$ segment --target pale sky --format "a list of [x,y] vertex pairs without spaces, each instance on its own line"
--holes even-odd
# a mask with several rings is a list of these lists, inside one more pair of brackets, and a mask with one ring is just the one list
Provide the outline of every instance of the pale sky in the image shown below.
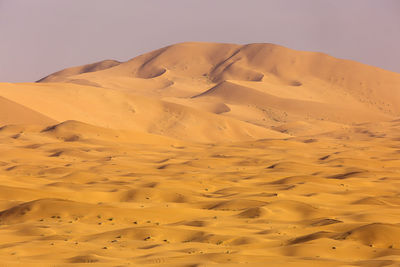
[[0,0],[0,82],[32,82],[61,69],[72,66],[85,64],[106,59],[127,60],[148,51],[178,42],[191,41],[223,42],[244,44],[249,43],[274,43],[301,50],[324,52],[336,57],[350,59],[400,73],[400,0],[230,0]]

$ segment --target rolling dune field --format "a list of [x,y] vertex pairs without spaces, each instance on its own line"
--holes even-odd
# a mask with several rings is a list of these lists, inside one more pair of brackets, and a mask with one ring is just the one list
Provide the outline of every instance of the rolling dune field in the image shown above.
[[344,266],[400,266],[400,74],[319,53],[297,51],[271,44],[253,44],[181,43],[150,52],[125,62],[109,60],[59,71],[33,83],[0,83],[0,266]]

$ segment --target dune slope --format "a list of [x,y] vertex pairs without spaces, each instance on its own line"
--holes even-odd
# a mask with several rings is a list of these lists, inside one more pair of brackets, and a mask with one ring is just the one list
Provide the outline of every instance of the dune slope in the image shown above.
[[57,121],[24,106],[9,100],[1,96],[0,97],[0,127],[9,124],[47,124],[56,122]]

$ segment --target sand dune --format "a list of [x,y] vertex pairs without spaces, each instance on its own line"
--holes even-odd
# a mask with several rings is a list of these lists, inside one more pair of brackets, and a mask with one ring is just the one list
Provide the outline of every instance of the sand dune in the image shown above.
[[[399,74],[347,60],[342,60],[320,53],[298,51],[271,44],[254,44],[244,45],[205,43],[181,43],[150,52],[110,68],[88,73],[76,73],[74,68],[64,71],[67,75],[54,73],[51,77],[57,77],[58,81],[106,87],[130,93],[144,95],[209,111],[209,106],[204,102],[217,104],[222,100],[193,98],[189,101],[191,97],[205,94],[208,90],[219,91],[224,90],[229,99],[224,99],[230,110],[223,115],[266,127],[270,127],[284,122],[311,120],[320,120],[345,123],[388,120],[400,115],[400,94],[397,89],[400,79]],[[245,103],[241,97],[246,96]]]
[[64,83],[49,84],[4,84],[0,89],[2,95],[52,118],[55,121],[76,120],[104,127],[108,127],[116,129],[141,131],[186,140],[198,142],[224,142],[239,141],[263,138],[283,138],[284,134],[235,119],[218,116],[213,113],[198,110],[181,105],[139,95],[129,94],[119,91],[102,88]]
[[399,266],[400,236],[399,187],[400,74],[319,53],[297,51],[271,44],[250,44],[182,43],[159,49],[124,62],[109,60],[63,70],[47,76],[36,83],[0,84],[0,262],[7,266],[85,266],[90,263],[97,266]]

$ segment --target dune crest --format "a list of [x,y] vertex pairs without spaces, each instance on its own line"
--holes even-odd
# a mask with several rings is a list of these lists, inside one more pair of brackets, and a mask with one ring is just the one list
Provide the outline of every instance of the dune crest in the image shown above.
[[54,73],[47,76],[43,78],[38,80],[37,82],[62,82],[65,78],[70,76],[77,75],[90,72],[94,72],[106,69],[111,68],[120,64],[121,63],[115,60],[104,60],[99,62],[98,62],[81,66],[74,67],[65,69]]

